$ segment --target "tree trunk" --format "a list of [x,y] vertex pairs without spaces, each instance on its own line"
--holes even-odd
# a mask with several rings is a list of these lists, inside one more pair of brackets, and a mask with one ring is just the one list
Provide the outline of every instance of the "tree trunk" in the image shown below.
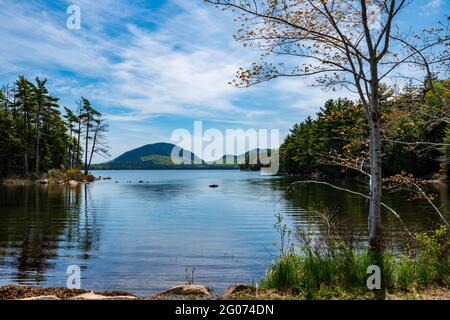
[[80,162],[81,152],[81,124],[79,124],[78,134],[77,139],[77,149],[76,158],[75,160],[77,169],[80,169],[81,165]]
[[370,150],[370,203],[368,223],[369,237],[369,243],[371,251],[378,253],[381,252],[381,214],[382,178],[381,155],[381,139],[380,128],[379,105],[379,99],[378,95],[379,87],[376,73],[376,68],[375,66],[372,75],[369,122],[370,130],[370,142],[369,140]]
[[96,142],[99,128],[98,126],[95,131],[94,138],[93,136],[93,141],[91,149],[91,152],[88,164],[88,172],[90,169],[91,163],[95,149]]
[[[74,146],[72,145],[73,141],[73,131],[71,126],[70,131],[70,142],[68,146],[68,168],[72,168],[73,164],[72,159],[72,154],[74,151]],[[70,125],[72,126],[71,122]]]
[[40,154],[40,119],[41,105],[39,101],[36,116],[36,130],[37,134],[36,147],[36,174],[39,174],[39,170]]
[[24,154],[24,160],[23,158],[24,164],[24,175],[26,178],[29,174],[28,156],[28,154],[26,151]]
[[79,105],[78,123],[77,142],[76,165],[77,169],[80,169],[81,166],[80,161],[81,153],[80,155],[81,143],[81,123],[82,119],[81,110],[81,101]]
[[[85,151],[85,156],[84,173],[87,174],[88,174],[88,148],[89,130],[89,124],[90,126],[89,120],[87,120],[86,131]],[[89,115],[88,116],[89,118]]]

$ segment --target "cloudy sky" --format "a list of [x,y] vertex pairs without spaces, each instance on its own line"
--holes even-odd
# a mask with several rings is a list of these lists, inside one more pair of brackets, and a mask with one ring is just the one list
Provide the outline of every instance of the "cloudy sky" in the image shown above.
[[[30,78],[40,77],[48,78],[48,84],[54,94],[61,98],[61,105],[75,107],[75,101],[81,96],[87,97],[108,118],[110,125],[109,139],[112,157],[145,144],[163,141],[169,142],[172,131],[181,127],[193,131],[193,120],[202,120],[205,128],[217,128],[221,130],[228,128],[253,128],[280,129],[283,137],[293,124],[316,112],[327,99],[348,94],[344,92],[324,92],[317,88],[313,88],[304,80],[281,79],[247,89],[238,89],[227,84],[240,66],[246,66],[257,59],[259,53],[235,42],[232,36],[237,27],[230,12],[225,13],[199,0],[100,0],[60,1],[56,0],[24,1],[0,0],[0,84],[12,83],[20,73]],[[450,0],[416,0],[414,5],[409,7],[400,21],[405,28],[419,28],[443,18],[450,12]],[[81,30],[71,30],[66,27],[67,9],[72,3],[81,7]]]

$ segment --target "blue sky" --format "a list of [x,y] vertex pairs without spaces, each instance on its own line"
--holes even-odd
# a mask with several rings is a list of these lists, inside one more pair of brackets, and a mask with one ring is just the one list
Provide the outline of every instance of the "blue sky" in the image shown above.
[[[12,83],[20,73],[32,79],[37,76],[48,78],[48,85],[64,106],[75,107],[75,100],[84,95],[108,118],[110,125],[109,137],[112,158],[130,149],[149,143],[164,141],[169,142],[172,131],[179,128],[193,130],[193,120],[204,120],[204,129],[249,128],[280,129],[283,137],[292,125],[315,113],[327,99],[349,94],[345,92],[324,92],[301,79],[281,79],[247,89],[238,89],[227,84],[240,66],[245,66],[258,59],[258,53],[235,42],[232,36],[237,27],[232,16],[206,4],[201,0],[136,0],[132,1],[104,0],[59,1],[55,0],[25,1],[0,0],[0,19],[3,23],[0,29],[0,84]],[[403,27],[415,29],[443,19],[450,11],[450,0],[416,0],[399,20]],[[81,8],[81,30],[69,30],[66,26],[66,8],[74,3]]]

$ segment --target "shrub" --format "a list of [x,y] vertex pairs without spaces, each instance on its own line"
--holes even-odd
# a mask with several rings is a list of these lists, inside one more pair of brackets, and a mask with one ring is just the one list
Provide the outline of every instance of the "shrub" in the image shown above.
[[450,234],[447,227],[442,225],[441,227],[430,233],[422,233],[417,235],[417,240],[420,246],[420,251],[417,260],[417,277],[418,285],[436,284],[439,285],[450,285]]
[[70,180],[83,181],[85,180],[90,182],[95,180],[94,176],[87,174],[87,175],[80,171],[81,170],[77,168],[73,168],[71,169],[64,170],[60,169],[52,169],[48,171],[48,178],[55,181],[59,181],[61,180],[68,181]]
[[65,178],[65,176],[64,172],[60,169],[50,169],[48,172],[48,178],[54,180],[64,180]]
[[395,289],[408,290],[413,288],[433,285],[442,286],[450,286],[450,235],[445,225],[430,233],[421,233],[416,236],[418,246],[415,256],[403,254],[396,256],[389,253],[375,254],[355,249],[356,237],[342,226],[349,225],[344,223],[334,222],[329,212],[322,215],[326,222],[326,227],[320,234],[313,234],[300,230],[298,236],[300,247],[298,252],[291,250],[285,250],[285,237],[289,232],[278,215],[275,226],[281,235],[280,257],[271,264],[261,285],[265,287],[295,294],[303,294],[308,298],[315,298],[323,292],[356,291],[370,291],[367,287],[367,268],[371,265],[376,265],[380,267],[384,289]]

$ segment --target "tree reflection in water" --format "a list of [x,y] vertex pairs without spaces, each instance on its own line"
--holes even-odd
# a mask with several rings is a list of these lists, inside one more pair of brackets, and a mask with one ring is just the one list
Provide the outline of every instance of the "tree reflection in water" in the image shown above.
[[60,255],[77,255],[76,260],[90,259],[93,250],[98,250],[100,230],[93,210],[89,210],[89,203],[92,201],[88,184],[71,187],[64,185],[28,185],[24,186],[0,186],[0,257],[0,264],[4,269],[15,270],[15,274],[9,276],[22,283],[31,282],[43,282],[47,280],[45,274],[56,267],[55,262]]

